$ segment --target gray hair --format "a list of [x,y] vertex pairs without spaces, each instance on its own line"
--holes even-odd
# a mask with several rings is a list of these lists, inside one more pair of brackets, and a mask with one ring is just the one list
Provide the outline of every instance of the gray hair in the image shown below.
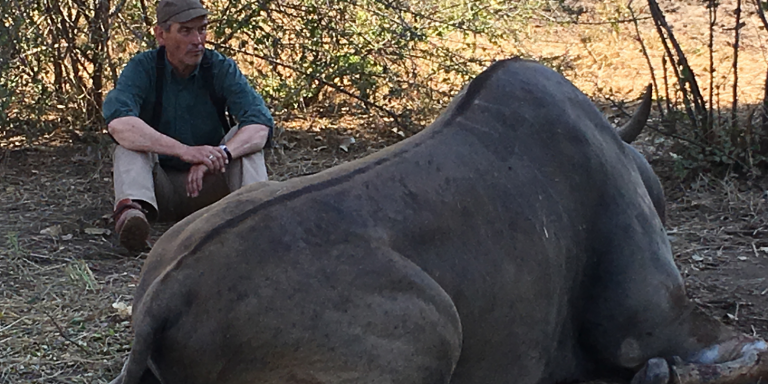
[[172,23],[173,22],[168,21],[158,24],[160,28],[166,32],[167,32],[170,30]]

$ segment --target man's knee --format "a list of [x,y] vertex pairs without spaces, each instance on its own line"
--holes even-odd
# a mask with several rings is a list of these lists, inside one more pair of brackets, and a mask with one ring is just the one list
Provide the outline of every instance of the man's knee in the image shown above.
[[252,184],[257,182],[268,181],[268,176],[263,151],[258,151],[258,152],[242,157],[242,170],[243,174],[241,187],[247,185]]

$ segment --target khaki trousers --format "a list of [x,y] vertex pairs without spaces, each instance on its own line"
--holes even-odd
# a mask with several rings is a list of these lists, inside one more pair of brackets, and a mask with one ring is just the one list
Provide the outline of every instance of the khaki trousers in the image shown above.
[[[268,180],[264,156],[262,151],[235,159],[229,163],[225,174],[206,174],[203,181],[203,188],[198,197],[192,198],[187,196],[186,191],[187,172],[175,170],[167,170],[160,167],[157,154],[133,151],[117,145],[114,151],[113,177],[114,181],[115,203],[125,198],[144,202],[143,206],[148,210],[147,218],[151,221],[177,221],[197,210],[213,203],[245,185]],[[222,143],[229,141],[237,131],[236,126],[223,138]]]

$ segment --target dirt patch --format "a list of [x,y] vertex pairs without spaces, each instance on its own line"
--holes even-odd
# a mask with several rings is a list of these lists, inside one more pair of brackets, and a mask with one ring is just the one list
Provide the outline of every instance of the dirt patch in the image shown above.
[[686,281],[690,296],[709,313],[749,334],[768,335],[768,217],[765,187],[757,183],[731,179],[711,180],[702,176],[690,185],[685,194],[673,203],[670,211],[668,233],[671,239],[676,261]]

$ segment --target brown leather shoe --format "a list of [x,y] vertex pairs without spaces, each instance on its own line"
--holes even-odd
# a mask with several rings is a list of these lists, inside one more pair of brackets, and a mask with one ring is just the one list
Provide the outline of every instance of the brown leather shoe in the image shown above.
[[149,235],[150,227],[145,215],[145,212],[139,204],[129,199],[124,199],[119,201],[115,209],[113,216],[115,220],[115,230],[118,235],[120,244],[130,251],[137,252],[146,248]]

